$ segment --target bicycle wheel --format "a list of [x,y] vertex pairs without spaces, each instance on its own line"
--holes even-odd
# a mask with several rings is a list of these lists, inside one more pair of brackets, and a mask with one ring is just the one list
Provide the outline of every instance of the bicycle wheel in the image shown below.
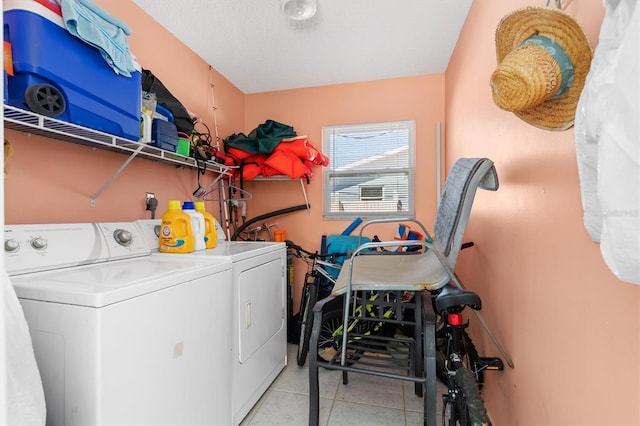
[[[484,371],[477,368],[479,357],[478,353],[473,342],[464,329],[460,330],[458,343],[459,353],[463,365],[474,373],[479,389],[482,389],[484,382]],[[437,334],[436,342],[437,346],[436,363],[436,368],[437,376],[445,385],[449,385],[449,376],[445,361],[449,359],[449,355],[451,352],[452,342],[448,341],[444,326]]]
[[303,299],[304,304],[301,304],[301,316],[300,339],[298,346],[297,359],[297,365],[302,366],[305,364],[309,347],[309,342],[313,324],[313,307],[317,301],[318,291],[317,282],[315,279],[314,281],[305,285]]
[[323,360],[329,362],[337,353],[337,344],[336,339],[342,339],[342,332],[335,336],[336,330],[342,329],[343,318],[343,314],[342,310],[333,310],[322,316],[323,320],[318,341],[318,360]]
[[[343,314],[343,310],[333,310],[323,315],[323,320],[321,326],[320,335],[318,341],[318,360],[322,361],[339,363],[341,361],[336,357],[340,352],[340,348],[342,344]],[[361,350],[348,351],[348,358],[347,365],[351,365],[360,358],[365,351]],[[362,321],[355,325],[355,331],[359,333],[363,332]]]
[[485,407],[474,374],[466,368],[460,367],[452,377],[453,387],[449,387],[449,397],[445,399],[445,403],[443,406],[443,425],[452,426],[488,426],[491,424],[487,415]]

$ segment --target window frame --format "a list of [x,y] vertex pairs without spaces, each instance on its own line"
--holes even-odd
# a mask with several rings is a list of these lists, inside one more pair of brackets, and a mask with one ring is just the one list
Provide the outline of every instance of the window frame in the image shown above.
[[[415,155],[416,143],[415,120],[403,120],[399,121],[389,121],[368,123],[322,126],[322,152],[329,157],[330,163],[328,167],[323,168],[323,220],[337,220],[354,219],[359,216],[366,219],[396,217],[400,216],[411,218],[415,217]],[[356,211],[344,211],[339,208],[335,211],[331,211],[332,205],[332,180],[340,176],[345,177],[359,175],[366,175],[373,172],[367,169],[360,171],[352,168],[347,172],[341,172],[332,167],[331,149],[332,137],[336,134],[344,133],[367,132],[374,133],[383,132],[393,130],[402,130],[407,131],[407,162],[406,167],[393,167],[386,169],[388,173],[381,173],[381,176],[407,175],[407,210],[369,211],[364,210]],[[387,189],[382,184],[383,200]]]

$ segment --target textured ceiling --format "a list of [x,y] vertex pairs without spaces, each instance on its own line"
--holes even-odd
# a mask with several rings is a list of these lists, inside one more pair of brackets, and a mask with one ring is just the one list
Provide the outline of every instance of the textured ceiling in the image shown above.
[[300,22],[288,20],[280,11],[281,0],[132,0],[246,94],[277,90],[443,73],[446,69],[472,0],[319,0],[317,13],[311,20]]

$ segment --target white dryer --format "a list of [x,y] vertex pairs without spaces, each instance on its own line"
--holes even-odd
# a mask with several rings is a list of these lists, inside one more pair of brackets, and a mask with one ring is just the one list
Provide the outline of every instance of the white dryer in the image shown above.
[[28,322],[45,393],[48,425],[72,425],[127,424],[145,425],[228,424],[231,399],[228,393],[231,376],[227,366],[231,359],[231,335],[221,326],[232,312],[222,298],[231,291],[231,263],[221,258],[216,262],[187,258],[160,259],[152,255],[137,226],[129,223],[102,224],[5,225],[5,263]]
[[[233,336],[231,376],[232,414],[230,421],[233,425],[238,425],[268,388],[287,364],[286,318],[286,245],[281,242],[252,242],[219,240],[216,248],[177,255],[198,259],[226,259],[232,262],[232,284],[233,290],[231,294],[232,316],[231,328]],[[148,245],[157,244],[159,220],[142,220],[138,222],[148,239]],[[175,255],[156,252],[157,255],[167,258]]]

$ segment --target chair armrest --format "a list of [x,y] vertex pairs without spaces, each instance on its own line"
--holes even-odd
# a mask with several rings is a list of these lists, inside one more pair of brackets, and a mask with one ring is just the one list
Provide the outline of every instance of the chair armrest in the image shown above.
[[[331,302],[337,298],[337,297],[333,295],[330,295],[326,297],[316,302],[316,303],[313,307],[314,316],[315,316],[318,311],[321,314],[325,305]],[[314,317],[314,324],[316,318]]]
[[411,222],[417,224],[421,229],[426,239],[431,240],[431,236],[424,225],[419,221],[413,218],[399,217],[401,218],[392,218],[376,219],[370,220],[361,226],[359,233],[359,238],[362,239],[363,230],[370,225],[375,224],[388,223],[392,223]]
[[336,299],[337,297],[330,295],[318,301],[313,307],[313,323],[312,330],[310,335],[309,348],[309,354],[310,360],[313,360],[311,365],[315,365],[316,360],[318,351],[317,344],[320,334],[322,324],[323,310],[326,305]]

